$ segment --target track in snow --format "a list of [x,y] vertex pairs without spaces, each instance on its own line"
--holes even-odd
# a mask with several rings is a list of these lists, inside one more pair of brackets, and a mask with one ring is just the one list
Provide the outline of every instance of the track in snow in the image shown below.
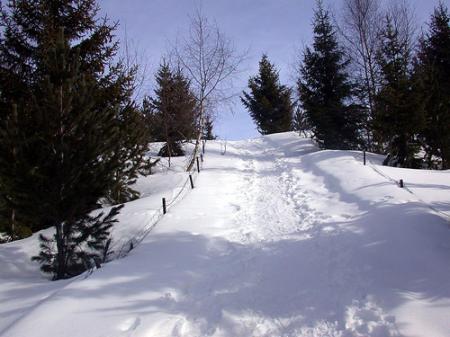
[[[228,144],[227,154],[222,157],[219,143],[209,142],[205,165],[194,190],[170,210],[150,235],[126,258],[109,264],[86,279],[71,283],[6,330],[1,337],[23,337],[37,323],[56,316],[52,323],[34,332],[36,337],[143,337],[152,336],[273,337],[351,337],[444,336],[450,327],[444,317],[450,307],[450,289],[444,281],[450,279],[448,260],[450,238],[444,222],[407,192],[401,190],[372,170],[363,167],[356,153],[337,151],[318,152],[309,140],[288,133]],[[137,217],[147,212],[144,198],[131,208]]]

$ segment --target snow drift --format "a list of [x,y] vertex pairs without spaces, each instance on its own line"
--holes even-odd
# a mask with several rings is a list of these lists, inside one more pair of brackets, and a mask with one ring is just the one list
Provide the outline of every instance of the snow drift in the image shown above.
[[[112,262],[100,269],[71,280],[48,282],[29,259],[38,249],[37,236],[0,246],[0,337],[33,337],[204,336],[253,336],[380,337],[399,336],[448,337],[450,333],[450,172],[436,172],[389,168],[380,166],[382,158],[373,154],[368,155],[369,163],[364,167],[361,152],[341,151],[319,151],[310,141],[292,133],[283,133],[246,141],[228,142],[225,155],[221,142],[208,142],[203,171],[197,178],[195,189],[185,194],[127,256]],[[148,228],[159,207],[162,196],[171,197],[187,176],[182,170],[161,170],[158,174],[137,181],[143,197],[126,205],[113,234],[117,248]],[[396,182],[404,179],[405,188],[400,188]]]

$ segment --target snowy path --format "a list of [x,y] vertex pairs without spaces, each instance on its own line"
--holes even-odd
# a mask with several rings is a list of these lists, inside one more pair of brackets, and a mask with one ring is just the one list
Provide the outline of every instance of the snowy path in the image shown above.
[[[69,283],[57,282],[59,291],[35,305],[30,311],[10,315],[0,325],[0,337],[21,337],[31,335],[38,337],[163,337],[238,336],[269,337],[382,337],[399,336],[448,337],[450,329],[450,270],[448,262],[450,254],[450,236],[448,223],[408,191],[402,190],[376,172],[362,165],[359,153],[336,151],[317,151],[309,141],[288,133],[253,140],[229,143],[226,155],[222,156],[219,143],[209,143],[205,166],[194,190],[170,210],[150,235],[127,257],[109,264],[86,279]],[[444,209],[450,199],[450,184],[438,189],[435,197],[427,195],[427,203]],[[129,219],[122,219],[123,227],[145,214],[144,199],[131,208]],[[428,186],[444,184],[442,178],[423,182]],[[3,286],[0,297],[6,293]],[[399,174],[395,170],[386,174]]]

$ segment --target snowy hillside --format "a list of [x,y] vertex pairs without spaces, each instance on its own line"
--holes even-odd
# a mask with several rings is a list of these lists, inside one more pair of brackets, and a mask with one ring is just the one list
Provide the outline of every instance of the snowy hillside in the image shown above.
[[[125,257],[110,263],[98,270],[71,280],[51,282],[44,278],[29,258],[38,251],[37,236],[0,246],[0,337],[164,337],[168,336],[261,337],[266,336],[301,337],[388,337],[392,336],[427,337],[450,337],[450,172],[433,172],[380,167],[381,157],[368,154],[369,164],[363,167],[361,152],[318,151],[310,141],[290,132],[246,141],[228,142],[226,154],[222,155],[224,144],[220,141],[208,143],[202,172],[196,178],[195,189],[183,194],[163,217],[159,212],[161,197],[172,199],[188,176],[181,170],[161,171],[137,182],[143,198],[126,205],[113,232],[116,251],[127,246],[133,237],[142,238],[151,228],[152,221],[162,218],[137,247]],[[406,188],[400,189],[395,182],[403,178]]]

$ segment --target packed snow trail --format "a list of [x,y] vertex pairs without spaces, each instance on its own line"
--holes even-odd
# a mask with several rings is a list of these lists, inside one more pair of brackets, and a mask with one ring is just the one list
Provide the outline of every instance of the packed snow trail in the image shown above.
[[[208,142],[205,166],[194,189],[181,202],[174,206],[142,243],[125,258],[108,264],[87,278],[68,283],[60,282],[61,288],[26,312],[8,316],[9,324],[0,327],[2,337],[73,337],[138,337],[159,336],[193,337],[202,336],[225,337],[305,336],[312,337],[382,337],[401,336],[448,337],[450,330],[450,236],[448,222],[430,209],[429,205],[445,210],[450,199],[450,171],[427,182],[430,173],[419,175],[409,170],[385,171],[390,176],[409,174],[418,186],[436,191],[435,196],[418,197],[398,187],[383,176],[363,165],[358,152],[318,151],[311,142],[291,132],[252,140],[228,143],[226,155],[222,155],[219,142]],[[130,217],[121,219],[122,227],[141,218],[146,210],[143,199],[127,207]],[[376,155],[370,155],[373,162],[380,161]],[[0,297],[7,292],[0,288]]]

